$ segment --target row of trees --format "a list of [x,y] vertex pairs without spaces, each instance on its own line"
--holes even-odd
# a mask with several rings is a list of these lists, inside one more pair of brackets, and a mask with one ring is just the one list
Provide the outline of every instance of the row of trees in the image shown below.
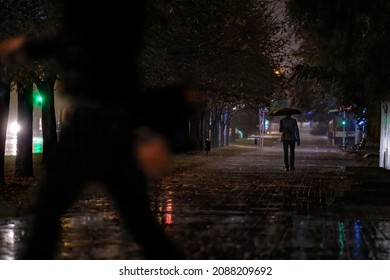
[[214,147],[227,145],[229,141],[229,125],[234,112],[233,108],[268,106],[279,82],[273,70],[278,67],[279,51],[284,43],[282,39],[277,37],[281,24],[276,20],[275,7],[271,0],[254,0],[242,2],[238,0],[216,1],[210,1],[202,0],[198,1],[182,0],[169,1],[157,0],[149,8],[147,25],[143,51],[141,55],[140,66],[143,79],[142,83],[145,88],[188,82],[202,94],[203,100],[200,112],[196,119],[197,134],[200,142],[205,139],[210,139]]
[[[214,146],[222,146],[228,144],[227,133],[234,109],[246,106],[263,106],[269,104],[278,81],[273,71],[277,66],[277,51],[284,42],[276,37],[278,26],[270,0],[254,0],[242,2],[237,0],[219,1],[205,1],[175,0],[171,1],[155,0],[148,5],[147,20],[143,44],[139,59],[139,70],[142,88],[147,90],[180,84],[190,84],[191,88],[201,93],[202,101],[200,111],[191,118],[191,133],[201,145],[205,139],[210,137]],[[57,142],[54,109],[54,85],[60,76],[56,64],[49,61],[34,61],[28,64],[16,65],[2,59],[0,77],[0,185],[4,183],[4,156],[11,84],[16,86],[18,95],[18,121],[24,128],[18,135],[15,175],[21,177],[33,177],[32,154],[32,124],[33,88],[37,86],[45,101],[42,105],[42,121],[44,146],[43,153]],[[30,37],[48,36],[56,30],[61,23],[59,1],[39,0],[0,0],[0,41],[23,33]]]
[[[274,71],[286,58],[283,53],[285,41],[280,35],[282,21],[277,18],[282,6],[273,0],[227,1],[154,0],[149,3],[142,50],[139,57],[139,70],[142,88],[146,90],[186,83],[202,95],[202,104],[198,114],[191,119],[191,132],[200,144],[208,137],[216,147],[228,144],[228,134],[230,121],[236,108],[253,108],[270,105],[280,81]],[[336,99],[340,105],[356,104],[356,108],[367,107],[370,118],[370,139],[377,143],[379,132],[379,103],[389,98],[390,56],[388,52],[390,21],[387,16],[390,8],[386,0],[369,3],[363,0],[334,0],[330,1],[286,0],[287,23],[301,43],[297,53],[303,62],[296,66],[289,82],[301,82],[295,90],[299,100],[296,104],[311,106],[314,99],[324,108]],[[54,86],[59,74],[55,63],[47,61],[32,62],[27,65],[10,64],[2,59],[0,67],[0,184],[4,184],[4,155],[11,84],[16,86],[18,94],[18,119],[25,129],[18,136],[18,153],[15,170],[16,176],[33,176],[31,147],[32,125],[32,96],[34,85],[39,89],[45,100],[42,107],[43,113],[44,154],[50,145],[55,145],[57,139],[56,135],[54,109]],[[3,40],[19,34],[26,34],[30,36],[47,35],[57,28],[60,22],[58,1],[40,0],[0,0],[0,39]]]

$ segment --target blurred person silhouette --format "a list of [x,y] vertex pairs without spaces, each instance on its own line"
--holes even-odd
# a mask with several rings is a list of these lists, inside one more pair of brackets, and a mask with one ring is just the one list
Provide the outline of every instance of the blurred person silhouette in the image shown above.
[[147,191],[150,176],[160,175],[166,168],[170,151],[181,151],[189,148],[189,143],[185,131],[188,113],[193,108],[189,100],[186,88],[167,88],[140,92],[137,74],[137,55],[141,42],[145,17],[146,1],[131,1],[113,0],[108,3],[104,1],[96,1],[89,5],[78,0],[68,0],[63,2],[63,23],[57,35],[30,41],[24,37],[17,37],[0,47],[1,52],[19,62],[27,58],[55,58],[61,69],[61,78],[64,82],[65,92],[72,100],[72,110],[67,122],[62,128],[57,146],[49,154],[44,164],[40,187],[34,209],[32,227],[27,237],[25,250],[20,255],[20,259],[54,259],[61,231],[60,219],[78,198],[85,186],[91,183],[101,183],[105,185],[114,202],[125,225],[142,249],[145,259],[185,259],[183,252],[165,233],[158,223],[152,210]]
[[[278,131],[282,133],[281,140],[283,144],[284,158],[284,162],[286,171],[295,170],[295,142],[300,147],[300,138],[299,131],[296,119],[291,118],[291,114],[287,114],[286,117],[280,120],[280,126]],[[288,155],[290,150],[290,156]]]

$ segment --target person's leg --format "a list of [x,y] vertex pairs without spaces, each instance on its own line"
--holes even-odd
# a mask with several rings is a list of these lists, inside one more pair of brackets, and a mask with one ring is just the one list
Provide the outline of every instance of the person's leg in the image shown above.
[[42,181],[36,202],[32,210],[33,219],[31,227],[24,241],[20,258],[23,259],[53,259],[57,250],[57,246],[61,231],[61,217],[76,199],[81,190],[81,185],[79,175],[77,168],[77,160],[70,155],[73,152],[65,150],[60,153],[56,153],[52,155],[47,159],[46,166],[42,175]]
[[289,163],[288,152],[288,148],[289,144],[288,141],[284,140],[282,141],[283,143],[284,159],[284,161],[285,167],[288,172],[289,169]]
[[295,170],[295,141],[290,141],[290,168],[291,170]]
[[137,243],[142,247],[145,259],[184,259],[184,256],[166,235],[161,227],[158,223],[154,213],[151,210],[151,205],[147,190],[147,180],[141,170],[134,163],[127,165],[127,170],[119,170],[118,174],[112,174],[106,184],[111,195],[127,229],[132,235]]

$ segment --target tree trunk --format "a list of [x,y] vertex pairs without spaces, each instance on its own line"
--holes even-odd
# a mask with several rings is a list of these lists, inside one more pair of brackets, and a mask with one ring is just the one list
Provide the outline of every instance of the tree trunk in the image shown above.
[[230,121],[228,121],[226,125],[226,138],[225,142],[226,146],[229,146],[230,144]]
[[210,111],[206,110],[203,113],[201,121],[201,129],[200,127],[201,133],[200,131],[201,139],[202,150],[204,149],[204,145],[206,140],[210,140]]
[[10,84],[5,81],[2,71],[1,70],[0,77],[0,186],[5,185],[5,171],[4,167],[5,159],[5,152],[6,136],[8,120],[9,109],[10,99]]
[[44,81],[37,81],[36,84],[39,91],[43,99],[42,104],[42,125],[43,145],[43,149],[42,160],[45,160],[46,156],[51,148],[57,144],[56,122],[54,102],[54,88],[56,77],[50,77]]
[[212,147],[214,147],[215,148],[220,146],[219,137],[220,126],[219,125],[219,116],[214,112],[213,111],[212,120],[212,138],[211,136],[212,143]]
[[199,151],[199,149],[202,145],[202,140],[201,140],[199,132],[200,128],[199,129],[200,123],[199,117],[198,115],[191,119],[191,132],[194,145],[196,151]]
[[[220,138],[219,136],[220,142],[220,147],[224,147],[225,145],[225,128],[224,121],[222,120],[219,121],[220,131]],[[223,115],[220,117],[223,118]]]
[[229,108],[226,106],[224,106],[221,111],[220,120],[220,139],[221,147],[228,146],[229,144],[229,123],[231,118],[231,114]]
[[15,177],[34,177],[33,168],[32,142],[33,132],[32,124],[33,124],[33,84],[26,85],[18,84],[18,122],[21,128],[17,136],[17,153],[15,165]]

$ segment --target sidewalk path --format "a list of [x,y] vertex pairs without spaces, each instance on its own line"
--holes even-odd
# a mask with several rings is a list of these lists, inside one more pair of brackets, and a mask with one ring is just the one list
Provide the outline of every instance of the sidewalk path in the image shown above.
[[[296,170],[287,172],[283,168],[282,148],[279,142],[273,147],[235,146],[212,150],[208,157],[203,154],[186,155],[178,157],[176,171],[157,182],[152,192],[152,207],[167,233],[194,259],[390,259],[390,206],[345,204],[334,199],[349,187],[345,175],[345,167],[363,165],[352,157],[325,145],[321,139],[311,140],[303,138],[301,146],[296,149]],[[104,195],[89,193],[63,217],[63,233],[58,259],[140,259],[138,247],[123,232],[116,211]],[[24,216],[0,220],[0,259],[13,258],[27,220]]]

